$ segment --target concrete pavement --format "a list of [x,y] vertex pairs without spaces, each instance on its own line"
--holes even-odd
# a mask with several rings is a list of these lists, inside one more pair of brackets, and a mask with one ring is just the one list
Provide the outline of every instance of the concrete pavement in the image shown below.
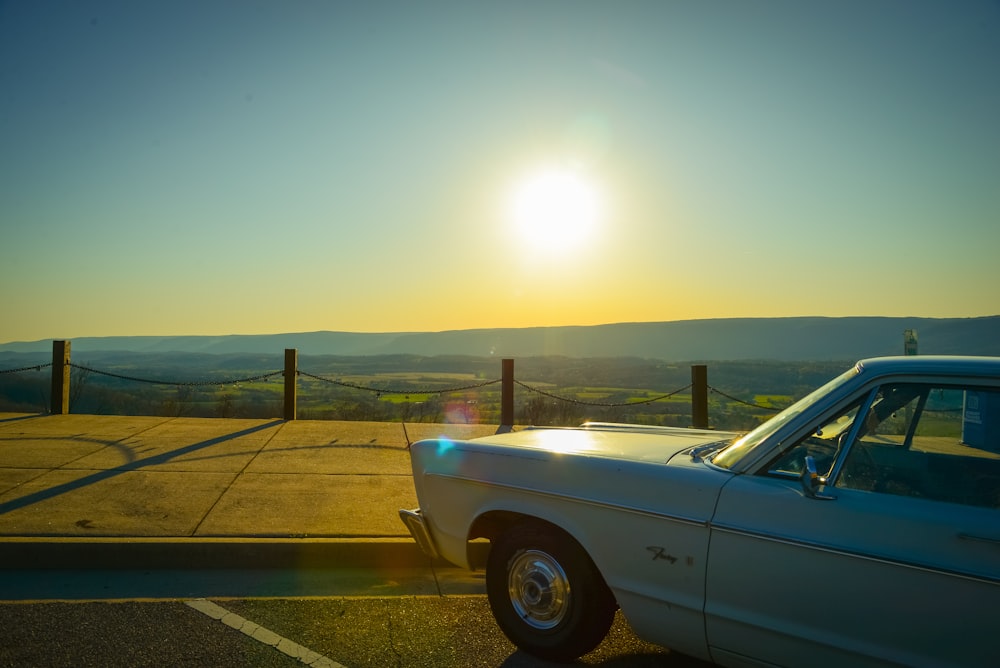
[[495,433],[497,425],[405,424],[374,422],[301,421],[0,413],[0,568],[131,568],[404,567],[429,565],[398,518],[397,509],[417,506],[406,443],[430,437],[470,438]]

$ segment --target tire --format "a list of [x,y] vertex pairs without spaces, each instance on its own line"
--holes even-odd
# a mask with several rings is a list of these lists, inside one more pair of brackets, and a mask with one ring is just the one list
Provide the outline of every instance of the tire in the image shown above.
[[546,523],[532,521],[515,525],[494,540],[487,563],[486,586],[489,603],[499,627],[512,642],[523,651],[547,660],[563,662],[571,661],[589,652],[602,642],[611,626],[617,606],[610,590],[584,549],[568,534]]

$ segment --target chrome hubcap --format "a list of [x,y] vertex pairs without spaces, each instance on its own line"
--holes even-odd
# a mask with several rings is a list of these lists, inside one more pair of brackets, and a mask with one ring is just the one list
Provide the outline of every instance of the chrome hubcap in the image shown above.
[[554,628],[562,621],[567,613],[571,593],[568,579],[561,565],[547,553],[536,550],[527,550],[516,555],[510,565],[508,572],[508,591],[513,608],[520,618],[531,627],[542,630]]

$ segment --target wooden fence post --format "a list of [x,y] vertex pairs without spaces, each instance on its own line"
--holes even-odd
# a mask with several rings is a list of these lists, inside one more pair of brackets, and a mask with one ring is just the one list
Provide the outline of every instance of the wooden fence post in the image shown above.
[[691,369],[692,387],[692,427],[700,429],[709,429],[708,408],[708,396],[707,365],[692,365]]
[[504,431],[510,431],[514,423],[514,359],[507,358],[502,360],[501,397],[501,410],[500,429]]
[[284,420],[295,420],[297,416],[297,349],[285,349],[284,384]]
[[69,414],[70,381],[70,360],[71,342],[66,340],[54,340],[52,352],[51,389],[51,414]]

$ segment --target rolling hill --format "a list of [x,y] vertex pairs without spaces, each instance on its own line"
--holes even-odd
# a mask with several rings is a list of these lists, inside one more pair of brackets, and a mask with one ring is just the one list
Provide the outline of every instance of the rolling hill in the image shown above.
[[[902,354],[904,329],[917,329],[920,354],[1000,355],[1000,315],[976,318],[946,319],[908,317],[847,317],[737,318],[559,327],[476,329],[435,332],[363,333],[328,331],[263,335],[91,337],[72,339],[73,352],[112,351],[214,353],[279,353],[286,348],[296,348],[301,355],[382,355],[395,354],[524,357],[550,355],[577,357],[638,357],[669,360],[852,360],[874,356]],[[51,340],[0,344],[0,352],[29,353],[51,351]]]

